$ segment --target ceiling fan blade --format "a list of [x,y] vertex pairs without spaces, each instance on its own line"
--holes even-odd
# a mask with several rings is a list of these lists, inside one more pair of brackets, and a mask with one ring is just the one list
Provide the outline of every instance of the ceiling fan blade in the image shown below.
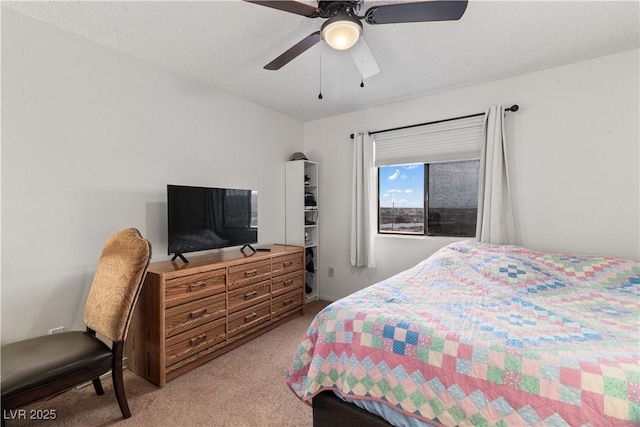
[[380,72],[379,66],[368,44],[363,36],[361,36],[357,46],[350,49],[351,55],[363,78],[368,78]]
[[468,2],[465,0],[439,0],[437,1],[427,1],[411,3],[391,4],[372,7],[366,11],[364,20],[370,24],[385,24],[396,23],[419,22],[459,20],[465,12]]
[[271,70],[278,70],[292,60],[313,46],[318,43],[321,39],[320,31],[316,31],[305,38],[276,58],[268,64],[264,66],[264,69]]
[[272,1],[268,0],[264,1],[248,0],[243,1],[264,6],[283,11],[288,12],[307,17],[314,18],[320,16],[321,13],[318,8],[314,7],[313,6],[295,1]]

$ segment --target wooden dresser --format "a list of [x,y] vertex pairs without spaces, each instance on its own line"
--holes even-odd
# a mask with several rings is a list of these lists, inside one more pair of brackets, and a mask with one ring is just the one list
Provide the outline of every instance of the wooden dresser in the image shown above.
[[189,263],[166,261],[151,263],[131,322],[126,347],[128,367],[139,375],[160,386],[182,374],[302,314],[304,305],[304,248],[296,246],[272,245],[269,252],[244,253],[239,250],[189,257]]

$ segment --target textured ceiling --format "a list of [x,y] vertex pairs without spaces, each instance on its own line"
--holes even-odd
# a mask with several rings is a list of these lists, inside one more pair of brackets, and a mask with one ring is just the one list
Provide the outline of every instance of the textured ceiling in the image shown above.
[[[640,47],[640,1],[489,1],[471,0],[461,21],[449,22],[373,25],[364,24],[364,35],[382,71],[365,80],[365,88],[360,87],[360,73],[349,52],[337,52],[320,43],[277,71],[266,71],[262,67],[301,39],[320,28],[323,19],[312,19],[240,1],[173,1],[1,2],[5,6],[187,77],[200,80],[215,87],[304,121],[340,114],[390,102],[443,91],[526,73]],[[372,5],[391,2],[365,0],[360,15]],[[323,99],[318,99],[321,80]]]

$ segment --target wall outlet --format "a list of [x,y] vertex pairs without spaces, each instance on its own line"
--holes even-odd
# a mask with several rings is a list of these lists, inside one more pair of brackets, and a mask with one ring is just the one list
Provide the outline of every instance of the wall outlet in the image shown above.
[[64,332],[64,327],[62,326],[60,327],[54,328],[49,330],[49,335],[60,333]]
[[332,267],[328,267],[328,276],[330,277],[334,277],[334,268]]

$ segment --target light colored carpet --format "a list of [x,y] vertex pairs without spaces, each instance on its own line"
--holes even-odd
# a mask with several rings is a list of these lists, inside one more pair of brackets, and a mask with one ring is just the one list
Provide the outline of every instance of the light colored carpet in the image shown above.
[[110,377],[102,381],[105,392],[104,396],[96,396],[92,386],[72,390],[49,400],[25,407],[27,417],[37,410],[47,410],[55,412],[56,420],[40,421],[7,421],[6,426],[32,425],[65,426],[104,426],[117,424],[123,426],[254,426],[303,427],[312,425],[312,409],[297,398],[284,383],[285,373],[308,327],[316,313],[326,306],[328,302],[318,301],[306,305],[305,314],[171,381],[160,389],[128,370],[124,373],[125,389],[133,417],[123,420],[114,393]]

